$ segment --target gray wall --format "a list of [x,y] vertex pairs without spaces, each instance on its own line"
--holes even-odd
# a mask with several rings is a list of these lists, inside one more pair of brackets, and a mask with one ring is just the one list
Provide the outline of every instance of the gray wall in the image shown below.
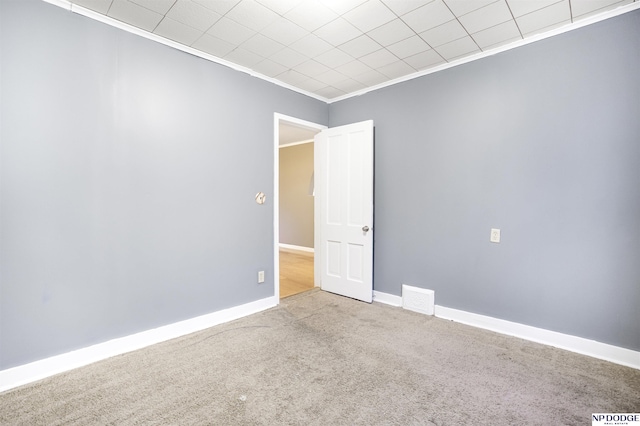
[[[329,106],[305,96],[35,0],[0,0],[1,96],[0,231],[0,370],[273,295],[273,204],[259,205],[253,199],[258,190],[273,195],[273,113],[277,112],[326,125]],[[257,270],[267,271],[267,283],[257,285]]]
[[[640,351],[640,89],[640,10],[494,56],[330,105],[330,126],[373,118],[376,128],[375,289],[400,296],[402,283],[435,290],[437,304],[604,342]],[[491,227],[501,228],[503,241],[498,245],[488,242]]]
[[279,219],[280,243],[312,248],[314,247],[314,197],[309,195],[310,180],[314,170],[314,143],[306,143],[298,145],[280,148],[280,186],[279,190],[280,202]]

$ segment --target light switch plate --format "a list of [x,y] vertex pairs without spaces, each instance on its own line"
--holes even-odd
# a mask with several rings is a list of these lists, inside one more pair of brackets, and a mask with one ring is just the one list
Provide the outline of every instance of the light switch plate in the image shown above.
[[500,243],[500,229],[493,228],[491,229],[490,238],[490,242],[496,243]]
[[258,274],[258,283],[264,283],[265,281],[265,272],[263,271],[259,271]]

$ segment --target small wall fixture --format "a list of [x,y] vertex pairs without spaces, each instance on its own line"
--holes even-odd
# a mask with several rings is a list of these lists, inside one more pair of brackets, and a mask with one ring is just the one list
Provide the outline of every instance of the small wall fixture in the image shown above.
[[262,192],[260,192],[256,194],[255,199],[257,204],[264,204],[266,200],[266,195]]

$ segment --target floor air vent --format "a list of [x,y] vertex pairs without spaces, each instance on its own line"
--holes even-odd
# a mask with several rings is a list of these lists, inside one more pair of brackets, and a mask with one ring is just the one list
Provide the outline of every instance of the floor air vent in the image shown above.
[[434,315],[434,291],[406,285],[402,284],[402,298],[403,308],[428,315]]

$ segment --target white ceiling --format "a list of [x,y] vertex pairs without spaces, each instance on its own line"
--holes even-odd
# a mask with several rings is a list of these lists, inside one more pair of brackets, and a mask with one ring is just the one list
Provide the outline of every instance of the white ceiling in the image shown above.
[[406,77],[499,47],[518,42],[528,38],[634,2],[632,0],[74,0],[70,2],[146,31],[248,69],[255,74],[274,79],[325,100],[331,100],[397,79]]

